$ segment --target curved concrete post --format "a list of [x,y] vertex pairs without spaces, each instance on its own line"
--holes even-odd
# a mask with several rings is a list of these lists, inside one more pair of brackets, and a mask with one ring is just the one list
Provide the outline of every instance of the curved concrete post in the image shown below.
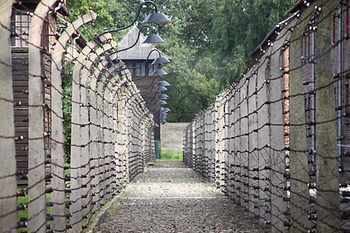
[[126,172],[126,176],[127,182],[131,181],[133,179],[134,175],[134,161],[132,160],[134,157],[134,151],[135,153],[134,146],[134,140],[132,136],[135,133],[133,132],[135,125],[134,127],[134,123],[133,116],[131,106],[131,100],[132,102],[134,96],[132,90],[132,85],[131,87],[129,82],[129,86],[126,88],[125,105],[126,129],[126,150],[127,148],[126,157],[126,165],[127,169]]
[[103,165],[100,169],[101,174],[100,178],[102,181],[101,194],[102,204],[104,204],[107,200],[107,175],[106,173],[108,169],[106,168],[105,164],[107,163],[108,159],[107,149],[108,145],[105,142],[107,138],[108,121],[107,110],[107,105],[106,101],[105,96],[106,83],[108,83],[106,75],[102,75],[101,78],[101,82],[99,86],[98,87],[98,92],[100,93],[98,101],[99,115],[100,122],[101,128],[101,133],[99,139],[101,141],[100,154],[101,159],[100,160],[100,164],[104,164]]
[[[294,204],[290,206],[290,220],[292,218],[290,230],[291,233],[298,233],[307,231],[312,228],[312,223],[305,213],[308,213],[310,206],[310,193],[308,185],[310,181],[307,166],[308,168],[308,162],[307,153],[297,151],[305,151],[307,147],[307,140],[305,130],[305,125],[290,127],[290,148],[293,148],[290,152],[290,202]],[[290,53],[294,55],[290,59],[290,80],[289,78],[290,95],[292,96],[303,92],[303,84],[300,69],[292,69],[295,67],[301,67],[301,43],[300,39],[303,34],[309,20],[305,16],[309,17],[309,14],[302,14],[302,17],[298,19],[301,23],[297,22],[292,34],[291,41],[295,41],[290,46]],[[303,94],[289,99],[290,109],[290,124],[293,125],[303,123],[305,122],[305,100]]]
[[248,210],[249,196],[249,189],[248,170],[249,166],[248,153],[249,138],[248,136],[249,128],[247,115],[248,113],[248,91],[249,79],[246,78],[251,75],[250,72],[246,74],[245,78],[242,78],[237,86],[240,86],[240,97],[241,101],[239,105],[240,107],[240,118],[241,116],[240,123],[240,149],[239,149],[241,165],[242,166],[241,173],[241,185],[242,183],[241,191],[242,195],[241,196],[241,203],[244,208]]
[[[112,73],[124,65],[124,63],[120,62],[111,67],[106,73],[115,76],[109,82],[105,90],[104,96],[107,96],[107,93],[109,93],[109,90],[112,90],[111,95],[109,99],[112,103],[112,110],[111,114],[114,116],[112,120],[113,122],[111,127],[116,131],[110,136],[114,137],[115,144],[109,148],[110,152],[114,155],[115,166],[117,166],[116,171],[118,183],[116,188],[120,188],[123,184],[123,175],[118,174],[124,174],[122,167],[123,167],[123,155],[119,147],[121,144],[120,142],[124,137],[126,135],[120,134],[120,125],[122,121],[122,117],[124,109],[123,108],[125,105],[115,97],[119,95],[119,90],[122,86],[123,82],[126,82],[125,77],[120,75],[116,76]],[[122,109],[120,112],[120,106]]]
[[[90,78],[90,82],[89,83],[90,87],[88,93],[90,99],[90,103],[91,107],[89,112],[90,120],[90,127],[89,127],[91,143],[90,146],[90,155],[91,165],[93,168],[91,171],[91,176],[94,177],[91,181],[92,188],[92,192],[96,194],[100,194],[101,191],[100,186],[100,172],[102,170],[99,157],[101,157],[100,150],[100,143],[98,142],[101,137],[101,132],[102,130],[100,126],[101,122],[100,112],[98,109],[98,99],[100,98],[100,94],[97,89],[97,85],[99,84],[99,77],[103,70],[103,67],[107,65],[106,59],[105,61],[100,62]],[[99,195],[95,195],[92,200],[94,204],[93,211],[94,211],[100,207],[99,199]],[[102,42],[108,41],[112,40],[112,34],[105,34]],[[94,52],[99,56],[102,54],[98,51]],[[109,47],[104,47],[104,49],[109,49]]]
[[117,104],[118,102],[117,109],[117,118],[118,122],[116,126],[117,134],[117,142],[115,146],[115,149],[117,153],[118,159],[118,164],[119,172],[118,170],[119,175],[118,177],[119,179],[121,188],[125,187],[125,186],[128,181],[127,176],[128,178],[128,168],[127,159],[128,149],[126,143],[126,108],[125,104],[126,100],[126,89],[124,86],[120,86],[122,87],[116,92]]
[[141,146],[142,146],[141,138],[136,135],[141,135],[141,121],[143,114],[143,113],[140,108],[140,102],[142,99],[141,94],[140,96],[139,91],[134,83],[133,82],[134,93],[136,93],[133,98],[133,102],[131,104],[132,109],[133,125],[133,134],[132,138],[133,142],[134,154],[136,162],[135,163],[135,172],[134,177],[143,172],[142,154],[141,153],[142,150]]
[[16,182],[16,177],[15,173],[16,169],[15,148],[14,137],[15,137],[14,118],[13,103],[12,76],[11,63],[10,32],[5,27],[10,28],[10,25],[13,1],[5,1],[0,2],[1,7],[0,10],[0,22],[3,26],[0,25],[0,42],[1,46],[0,55],[2,63],[0,63],[0,107],[1,111],[0,118],[0,146],[2,154],[1,156],[2,160],[0,164],[0,187],[7,187],[0,190],[0,232],[17,232],[16,227],[17,227]]
[[44,114],[43,107],[44,101],[42,80],[42,76],[41,43],[44,20],[56,2],[56,0],[41,0],[36,8],[30,23],[29,32],[29,83],[28,81],[29,89],[29,145],[28,154],[29,178],[28,185],[30,187],[28,194],[28,232],[46,232],[46,215],[45,210],[46,206],[45,197],[45,161],[44,138]]
[[[99,157],[99,161],[98,159],[99,167],[99,177],[100,183],[99,181],[100,195],[99,199],[103,200],[101,203],[105,202],[105,190],[106,186],[105,181],[105,166],[104,168],[105,160],[105,144],[103,143],[104,139],[104,126],[105,128],[104,119],[104,98],[103,94],[104,86],[105,79],[104,74],[101,74],[98,81],[97,94],[98,92],[97,99],[97,105],[96,105],[98,110],[96,116],[99,127],[100,126],[98,129],[98,136],[97,134],[99,145],[99,153],[98,151]],[[104,65],[100,64],[99,66],[100,68],[100,65],[103,70]],[[103,62],[107,65],[107,60]],[[100,70],[99,73],[101,72]]]
[[[332,58],[329,45],[332,43],[330,36],[324,36],[330,34],[330,29],[333,23],[330,17],[322,22],[318,25],[319,30],[315,33],[317,38],[316,45],[318,54],[328,54],[325,56],[318,55],[317,60],[316,77],[316,87],[327,87],[317,91],[316,98],[316,122],[330,122],[326,124],[318,124],[316,128],[316,151],[322,154],[317,154],[316,165],[317,175],[316,179],[317,187],[317,233],[323,233],[332,232],[336,233],[343,232],[342,228],[344,216],[342,212],[343,205],[339,193],[339,188],[341,183],[339,169],[337,149],[337,127],[333,120],[336,116],[334,109],[336,109],[334,97],[334,86],[330,85],[335,81],[331,71],[332,69],[331,64]],[[339,1],[328,1],[322,12],[319,19],[327,17],[333,13]],[[349,43],[345,42],[345,48],[348,49]],[[342,102],[343,108],[347,103]],[[346,61],[348,70],[348,59]],[[348,12],[346,17],[349,17]]]
[[[286,200],[287,192],[282,188],[287,186],[287,181],[284,175],[286,171],[286,160],[287,158],[285,152],[281,152],[285,146],[285,127],[282,125],[286,123],[283,114],[272,114],[275,113],[281,113],[281,109],[283,110],[284,101],[280,101],[283,97],[283,93],[286,93],[284,89],[283,78],[276,80],[271,80],[268,85],[269,91],[268,97],[270,102],[268,111],[270,112],[269,120],[272,125],[270,127],[270,132],[271,148],[277,149],[279,151],[271,151],[270,159],[271,163],[270,165],[271,169],[270,173],[271,185],[270,191],[271,207],[271,226],[272,224],[271,232],[273,233],[288,230],[283,223],[288,221],[288,215],[286,215],[288,208],[288,204]],[[290,28],[293,28],[296,22],[295,21],[290,23],[286,28],[282,30],[280,34],[277,38],[272,48],[270,61],[271,73],[271,77],[281,77],[283,71],[281,71],[281,51],[276,52],[282,48],[285,41],[290,40],[292,32],[289,31]],[[303,199],[298,193],[293,191],[289,193],[291,198]],[[303,208],[309,205],[308,201],[303,200],[297,203]],[[293,164],[297,159],[298,163],[304,161],[299,159],[301,158],[299,153],[298,158],[293,158]],[[293,210],[293,215],[295,206],[290,205],[290,210]],[[304,106],[297,105],[299,106],[297,108],[301,110]],[[291,185],[296,181],[291,179]],[[289,168],[294,169],[291,164]],[[303,171],[297,169],[298,173]],[[298,212],[301,209],[296,208]],[[304,218],[299,215],[296,219],[300,217]],[[283,126],[278,126],[279,124]],[[292,177],[292,172],[290,169]]]
[[108,61],[104,60],[103,62],[99,64],[99,71],[94,73],[99,80],[98,81],[97,94],[98,92],[96,105],[98,110],[97,115],[97,119],[99,122],[100,128],[99,126],[99,131],[97,136],[100,143],[99,150],[100,157],[99,161],[100,165],[100,191],[101,189],[100,197],[102,200],[102,204],[106,202],[108,198],[106,195],[108,191],[107,190],[107,177],[108,177],[106,173],[109,169],[104,164],[108,163],[109,159],[106,155],[106,151],[109,144],[102,143],[106,141],[107,135],[109,129],[108,124],[108,117],[106,111],[108,105],[107,101],[105,97],[105,89],[107,88],[108,80],[105,73],[107,69],[103,68],[108,65]]
[[106,143],[104,143],[104,159],[103,163],[105,164],[103,167],[103,179],[104,187],[103,189],[104,193],[103,198],[105,202],[109,200],[111,196],[111,164],[112,158],[111,160],[112,154],[110,148],[112,147],[111,142],[110,134],[112,128],[110,124],[111,120],[111,109],[112,105],[109,96],[110,91],[111,79],[110,74],[108,69],[102,77],[102,86],[100,83],[99,88],[102,93],[103,100],[101,104],[102,109],[103,113],[102,117],[103,121],[103,132],[102,141]]
[[[71,198],[72,204],[70,209],[73,214],[70,221],[71,221],[72,231],[77,232],[81,231],[82,227],[82,218],[83,220],[82,211],[83,206],[82,203],[82,175],[84,175],[84,181],[88,180],[82,172],[83,169],[86,174],[87,163],[89,162],[89,158],[85,160],[86,156],[88,156],[88,146],[90,141],[86,135],[88,131],[84,128],[88,122],[86,122],[86,118],[87,114],[83,107],[87,103],[86,94],[82,96],[81,85],[85,85],[81,81],[81,71],[89,60],[91,60],[90,56],[96,57],[96,54],[91,52],[97,45],[93,43],[88,43],[79,55],[73,70],[72,95],[72,113],[71,152],[71,187],[72,191]],[[106,50],[102,48],[97,50],[101,53]],[[104,45],[110,49],[112,45]],[[83,164],[85,168],[81,168]],[[83,104],[82,100],[85,101]]]
[[227,143],[228,159],[227,157],[228,165],[228,179],[227,183],[228,187],[228,196],[236,202],[237,202],[236,189],[236,185],[234,179],[235,179],[234,175],[236,171],[235,163],[236,159],[236,157],[234,151],[234,127],[235,120],[234,107],[234,95],[236,91],[235,90],[233,86],[231,86],[230,93],[228,97],[228,111],[229,115],[227,125],[228,123],[228,138],[229,138]]
[[[66,44],[79,27],[91,21],[96,19],[96,13],[90,12],[76,20],[67,27],[59,38],[52,54],[51,76],[52,84],[51,90],[52,106],[52,111],[56,113],[52,115],[52,129],[51,135],[52,139],[51,146],[51,152],[52,166],[51,171],[53,175],[52,182],[52,186],[54,190],[64,190],[65,186],[64,181],[64,147],[62,143],[64,142],[63,130],[63,126],[62,91],[62,80],[61,76],[62,66],[62,57],[65,50],[66,52]],[[61,191],[57,191],[52,193],[52,201],[54,204],[52,209],[52,213],[54,217],[53,224],[53,230],[62,231],[66,229],[66,217],[65,192]]]
[[[100,55],[117,45],[115,41],[109,41],[113,38],[109,35],[108,38],[109,44],[102,45],[102,48],[97,49],[90,57],[89,61],[85,63],[83,70],[81,72],[82,79],[81,80],[81,84],[87,87],[80,90],[82,107],[81,110],[81,121],[85,124],[90,126],[86,129],[82,129],[81,135],[82,139],[90,135],[90,150],[86,151],[85,162],[91,161],[91,164],[93,168],[89,176],[93,177],[90,182],[96,192],[100,194],[100,197],[96,196],[93,197],[93,203],[99,206],[98,200],[103,198],[103,204],[105,201],[105,178],[106,176],[104,162],[105,158],[104,154],[103,133],[103,120],[101,119],[104,115],[99,103],[103,103],[103,97],[97,87],[98,81],[100,74],[103,78],[103,67],[107,65],[106,60],[99,63],[93,75],[89,75],[92,73],[91,68]],[[86,202],[90,202],[89,194],[87,196]],[[89,177],[87,177],[86,182],[90,181]]]
[[[88,98],[88,93],[90,93],[89,82],[92,77],[89,75],[91,67],[102,53],[118,45],[117,43],[112,41],[112,42],[104,45],[93,53],[89,54],[89,60],[86,60],[80,72],[80,82],[81,86],[80,91],[80,123],[85,126],[81,128],[80,135],[82,144],[87,146],[81,149],[81,153],[82,164],[90,164],[92,158],[91,151],[91,145],[95,143],[92,141],[90,131],[90,120],[89,118],[91,108]],[[82,168],[82,175],[83,173],[82,183],[84,187],[82,190],[82,195],[85,197],[82,199],[83,211],[83,215],[87,220],[90,216],[91,210],[91,193],[89,192],[91,185],[91,176],[90,165]],[[96,49],[97,45],[91,43],[91,48]],[[95,97],[95,93],[89,97],[91,98]]]
[[[105,83],[104,92],[104,96],[106,100],[110,104],[105,105],[105,109],[106,113],[109,117],[106,118],[105,125],[109,130],[105,131],[105,141],[114,142],[106,145],[106,152],[109,154],[108,159],[108,164],[110,164],[109,171],[112,173],[112,169],[116,171],[116,167],[115,167],[118,163],[118,155],[115,149],[116,144],[118,139],[116,131],[117,120],[118,116],[117,117],[116,111],[118,104],[115,97],[117,94],[119,89],[124,81],[124,79],[118,75],[115,74],[114,71],[120,69],[124,65],[121,61],[108,69],[106,73],[109,76],[106,76],[108,82]],[[109,190],[117,190],[117,185],[110,185]],[[111,178],[115,174],[110,174]],[[116,183],[116,181],[113,181],[109,183]],[[118,181],[120,181],[119,176],[115,176],[118,177]]]
[[[277,227],[280,224],[275,221],[282,213],[275,214],[270,215],[272,205],[270,201],[271,193],[264,190],[270,190],[271,186],[269,180],[271,176],[270,170],[266,169],[267,167],[271,166],[271,159],[273,155],[271,148],[271,137],[270,133],[271,129],[269,125],[270,119],[269,111],[270,105],[267,103],[270,99],[269,93],[270,93],[270,74],[270,59],[269,57],[272,53],[273,50],[270,46],[265,55],[259,60],[266,61],[262,64],[259,64],[258,76],[257,81],[257,87],[261,90],[257,92],[257,107],[260,108],[257,113],[258,115],[258,130],[257,134],[258,138],[259,158],[259,200],[261,201],[261,205],[259,209],[259,215],[262,223],[264,221],[267,223],[271,221],[272,216],[276,216],[273,225]],[[277,200],[277,197],[272,200]]]
[[151,126],[150,121],[151,119],[148,112],[146,111],[145,106],[142,106],[142,110],[141,108],[140,111],[143,112],[141,116],[141,128],[140,126],[142,138],[141,139],[141,147],[142,165],[143,167],[146,166],[147,162],[149,161],[150,153],[149,147],[150,145],[150,140],[149,129]]
[[80,111],[80,71],[82,67],[84,60],[86,60],[91,50],[91,46],[85,46],[81,53],[79,55],[73,71],[72,94],[72,102],[71,123],[72,121],[71,130],[71,160],[70,158],[71,166],[71,182],[70,186],[71,190],[71,196],[70,198],[72,203],[70,207],[70,212],[73,213],[70,219],[71,231],[74,232],[80,232],[82,229],[82,181],[81,177],[82,175],[81,168],[82,164],[81,157],[81,150],[84,146],[81,141],[81,137],[80,136],[81,132]]
[[253,72],[249,79],[248,90],[248,105],[247,109],[248,119],[248,134],[249,132],[248,140],[249,144],[248,145],[248,160],[249,158],[248,167],[249,167],[248,171],[249,193],[249,211],[256,216],[260,216],[259,215],[256,210],[261,206],[258,193],[259,193],[259,175],[258,171],[259,167],[258,144],[258,122],[256,108],[257,110],[257,81],[258,77],[255,66],[253,66],[254,71]]

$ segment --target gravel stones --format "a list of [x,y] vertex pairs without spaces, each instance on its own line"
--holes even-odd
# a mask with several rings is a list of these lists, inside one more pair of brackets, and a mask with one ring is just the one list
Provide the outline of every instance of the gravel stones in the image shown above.
[[96,233],[104,232],[108,233],[125,232],[187,232],[191,233],[198,232],[247,232],[251,233],[260,232],[256,223],[251,219],[248,214],[228,200],[213,184],[206,181],[191,169],[186,167],[182,162],[158,162],[153,166],[148,166],[145,172],[139,176],[123,190],[118,199],[114,202],[112,206],[103,216],[93,231]]

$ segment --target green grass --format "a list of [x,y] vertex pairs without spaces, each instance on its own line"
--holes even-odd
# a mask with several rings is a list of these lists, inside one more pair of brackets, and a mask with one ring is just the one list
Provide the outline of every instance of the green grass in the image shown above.
[[[19,210],[18,213],[18,222],[22,217],[22,219],[26,219],[28,216],[28,210],[27,208],[24,210]],[[21,196],[17,198],[17,205],[22,204],[27,204],[28,202],[28,197],[27,195],[25,196]],[[51,199],[51,194],[46,194],[46,202],[49,202]],[[46,207],[46,213],[48,214],[52,213],[51,212],[52,207]],[[25,227],[23,228],[18,229],[18,232],[27,232],[27,228]],[[50,225],[51,223],[51,221],[48,221],[47,224]]]
[[160,157],[161,158],[156,160],[158,161],[182,161],[183,159],[183,152],[168,152],[162,151]]

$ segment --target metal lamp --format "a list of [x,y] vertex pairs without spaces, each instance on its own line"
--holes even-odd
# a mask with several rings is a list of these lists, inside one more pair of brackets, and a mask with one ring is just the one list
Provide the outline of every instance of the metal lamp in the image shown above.
[[[152,23],[159,24],[170,23],[171,21],[166,15],[160,12],[155,12],[157,13],[150,13],[145,19],[142,23]],[[156,10],[157,8],[155,4]]]
[[155,34],[151,34],[147,36],[147,38],[142,42],[145,43],[164,43],[164,41],[159,35]]
[[[134,47],[138,42],[140,38],[141,32],[146,28],[152,29],[151,28],[150,26],[144,26],[142,27],[141,27],[138,33],[138,35],[136,41],[130,47],[121,49],[110,53],[106,56],[110,56],[116,53],[117,53],[128,50]],[[162,43],[165,41],[157,35],[153,34],[150,34],[145,40],[143,43]]]
[[159,67],[157,67],[159,68],[155,70],[151,75],[152,76],[160,76],[168,74],[167,73]]
[[157,103],[160,105],[166,105],[168,103],[166,102],[167,101],[161,100]]
[[168,97],[169,96],[165,94],[161,94],[160,96],[159,94],[158,100],[166,100]]
[[161,56],[157,58],[151,63],[151,65],[155,65],[166,64],[171,62],[168,58],[164,57],[161,57]]
[[118,28],[110,30],[107,30],[95,36],[95,42],[99,44],[101,44],[101,41],[99,37],[107,33],[117,32],[131,27],[132,26],[136,23],[140,15],[141,10],[143,6],[148,4],[152,5],[155,9],[155,13],[151,13],[147,16],[143,22],[144,23],[152,23],[157,24],[170,23],[171,21],[166,15],[158,11],[157,5],[152,1],[146,1],[140,5],[135,18],[132,22],[131,24]]
[[161,111],[166,113],[172,111],[168,108],[161,108]]
[[160,86],[166,86],[164,87],[170,86],[170,83],[164,80],[160,80],[162,81],[159,81],[157,85]]
[[158,86],[156,89],[156,91],[161,92],[161,91],[165,91],[168,89],[166,87],[162,86]]

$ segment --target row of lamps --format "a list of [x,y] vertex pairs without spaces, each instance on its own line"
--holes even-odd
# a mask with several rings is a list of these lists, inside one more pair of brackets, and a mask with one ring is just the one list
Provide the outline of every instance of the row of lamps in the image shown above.
[[[98,44],[102,43],[100,38],[105,34],[110,33],[118,32],[129,28],[136,24],[141,12],[143,6],[148,5],[153,6],[155,11],[154,13],[151,13],[144,19],[143,24],[164,24],[172,22],[166,15],[158,11],[157,5],[152,1],[147,1],[142,3],[137,10],[137,14],[135,18],[129,25],[121,27],[115,29],[107,30],[95,36],[94,40]],[[150,51],[145,62],[137,67],[133,67],[131,68],[137,68],[142,66],[148,62],[151,54],[154,52],[158,52],[158,57],[150,64],[157,67],[149,76],[147,70],[146,75],[154,78],[159,76],[163,76],[167,74],[162,68],[162,64],[166,64],[172,62],[167,58],[162,56],[161,51],[154,49]],[[167,115],[170,110],[171,109],[162,107],[168,103],[165,101],[168,97],[168,95],[161,93],[157,99],[157,103],[160,107],[159,109],[160,119],[160,123],[165,124]],[[141,32],[146,28],[152,31],[152,27],[147,25],[140,28],[137,39],[130,47],[114,51],[106,55],[106,58],[110,60],[110,56],[117,53],[133,48],[139,41]],[[159,35],[152,33],[147,36],[143,43],[163,43],[164,41]],[[162,80],[157,83],[155,91],[160,92],[168,90],[166,87],[171,85],[166,81]],[[127,69],[131,67],[123,67],[115,72],[120,72]]]

